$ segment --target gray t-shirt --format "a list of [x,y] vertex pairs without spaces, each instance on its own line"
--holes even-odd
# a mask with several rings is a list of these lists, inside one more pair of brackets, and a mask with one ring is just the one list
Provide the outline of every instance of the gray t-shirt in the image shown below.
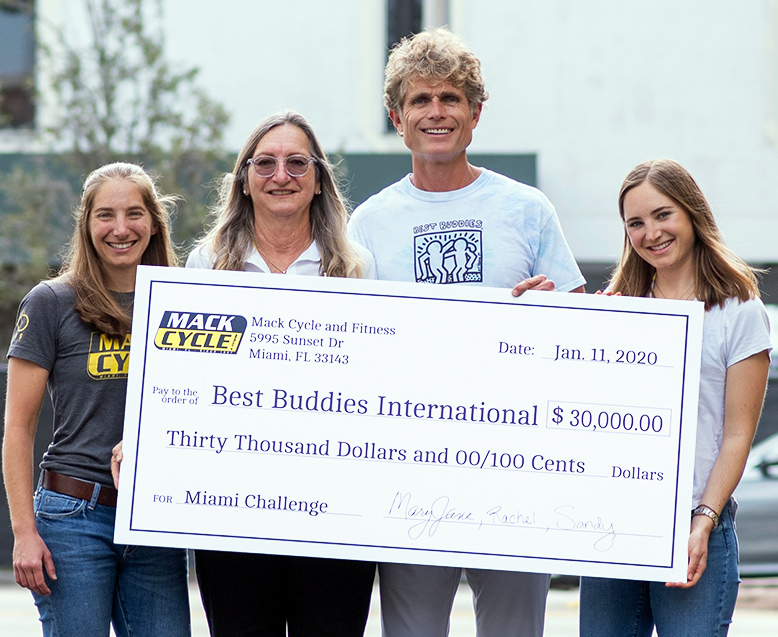
[[[57,280],[39,283],[21,302],[8,356],[28,360],[49,371],[48,388],[54,409],[53,440],[43,457],[40,467],[74,477],[111,485],[110,461],[112,447],[121,440],[125,405],[130,346],[130,334],[123,338],[110,337],[98,332],[94,326],[84,323],[74,311],[75,293],[69,285]],[[134,293],[114,293],[117,301],[131,310]]]

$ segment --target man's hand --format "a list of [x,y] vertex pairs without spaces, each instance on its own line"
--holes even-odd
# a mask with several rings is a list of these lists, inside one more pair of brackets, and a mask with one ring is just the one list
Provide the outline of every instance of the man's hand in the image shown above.
[[513,288],[512,293],[513,297],[518,297],[528,290],[551,291],[555,291],[555,285],[553,281],[549,279],[544,275],[537,275],[522,281]]

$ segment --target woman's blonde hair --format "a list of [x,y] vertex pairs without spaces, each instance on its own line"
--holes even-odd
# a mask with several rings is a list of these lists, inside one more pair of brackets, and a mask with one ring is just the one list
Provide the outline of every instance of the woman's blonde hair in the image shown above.
[[156,232],[151,235],[149,244],[143,254],[141,263],[145,265],[172,266],[178,265],[170,236],[170,217],[177,201],[176,196],[165,196],[159,193],[153,180],[140,166],[130,163],[119,162],[105,165],[90,173],[84,184],[80,203],[74,212],[75,227],[67,254],[58,276],[76,291],[75,310],[82,320],[93,325],[103,333],[114,336],[124,336],[131,331],[131,320],[128,309],[118,303],[107,286],[105,271],[91,238],[89,221],[97,194],[107,182],[123,179],[133,184],[137,189],[152,219]]
[[214,269],[229,270],[243,270],[245,261],[251,253],[255,241],[254,212],[252,200],[244,191],[248,176],[247,160],[251,158],[261,139],[271,130],[279,126],[290,125],[298,127],[308,138],[310,155],[315,158],[314,165],[322,192],[314,196],[310,206],[311,237],[316,241],[321,258],[323,272],[326,276],[359,278],[363,271],[363,264],[345,236],[348,213],[345,200],[340,192],[331,166],[309,123],[302,115],[291,110],[268,117],[253,131],[244,144],[237,158],[232,172],[224,176],[220,185],[219,202],[213,212],[216,219],[214,225],[195,249],[204,247],[209,251]]
[[465,92],[471,112],[475,113],[479,105],[488,99],[481,73],[480,60],[455,36],[445,28],[439,27],[402,40],[391,50],[385,70],[384,100],[387,110],[401,113],[409,80],[420,78],[434,83],[444,81]]
[[[625,219],[624,200],[630,190],[644,183],[649,183],[661,193],[671,199],[687,213],[693,227],[695,239],[694,249],[695,297],[704,302],[707,310],[717,305],[722,306],[728,298],[736,298],[743,301],[760,296],[757,277],[758,270],[752,268],[725,246],[709,205],[698,185],[684,167],[670,159],[657,159],[644,162],[632,169],[623,182],[619,195],[619,209],[623,223]],[[625,232],[622,256],[611,277],[609,287],[614,291],[629,296],[649,296],[656,269],[639,256],[632,246],[625,223]]]

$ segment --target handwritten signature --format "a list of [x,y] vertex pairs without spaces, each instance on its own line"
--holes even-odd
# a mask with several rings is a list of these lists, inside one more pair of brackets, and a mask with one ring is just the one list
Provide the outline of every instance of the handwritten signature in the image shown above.
[[593,543],[596,551],[608,551],[613,547],[617,535],[612,522],[607,522],[598,516],[593,519],[584,519],[580,520],[574,517],[575,508],[572,504],[555,507],[554,512],[558,517],[556,524],[556,528],[563,530],[569,530],[598,533],[602,531],[602,535]]
[[[561,505],[553,509],[554,521],[544,523],[539,521],[535,510],[508,512],[498,505],[485,511],[490,525],[532,528],[549,531],[556,530],[592,533],[597,536],[593,545],[594,550],[603,552],[608,551],[614,546],[617,535],[614,524],[606,521],[600,516],[577,516],[574,505]],[[418,504],[414,502],[412,493],[397,491],[392,500],[388,513],[390,517],[410,520],[414,523],[408,528],[408,536],[415,541],[425,535],[430,537],[434,536],[443,522],[461,522],[478,524],[479,530],[484,522],[471,511],[458,510],[452,503],[449,496],[443,495],[436,498],[429,504]]]
[[514,512],[505,512],[502,506],[495,506],[487,511],[487,515],[490,519],[491,524],[497,525],[514,526],[522,526],[535,527],[537,522],[536,512],[533,510],[530,512],[522,512],[518,510]]
[[408,529],[409,538],[416,540],[426,534],[431,537],[435,534],[442,522],[477,522],[471,511],[459,511],[452,505],[449,497],[444,495],[436,498],[428,505],[415,504],[412,499],[412,494],[397,491],[389,508],[389,515],[395,518],[399,512],[400,517],[410,520],[419,520]]

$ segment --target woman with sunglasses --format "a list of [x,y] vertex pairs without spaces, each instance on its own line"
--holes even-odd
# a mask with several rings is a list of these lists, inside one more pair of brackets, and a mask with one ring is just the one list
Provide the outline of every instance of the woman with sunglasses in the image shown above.
[[736,504],[731,495],[740,480],[760,415],[766,387],[770,348],[769,325],[753,270],[725,247],[709,206],[695,181],[683,167],[671,160],[653,160],[637,165],[624,180],[619,197],[619,208],[625,231],[623,254],[605,293],[686,300],[698,300],[705,303],[696,451],[686,581],[670,583],[581,578],[580,632],[583,637],[651,636],[655,626],[658,636],[726,636],[734,609],[739,584],[737,544],[734,526]]
[[[68,255],[58,277],[38,284],[22,301],[9,352],[8,383],[3,450],[3,470],[14,535],[13,563],[16,583],[32,591],[45,635],[64,637],[108,634],[111,623],[117,636],[187,637],[190,633],[186,550],[122,545],[113,543],[117,493],[111,475],[111,449],[121,438],[124,418],[136,269],[139,264],[166,266],[177,264],[169,234],[169,216],[176,200],[159,194],[151,178],[140,166],[117,162],[95,170],[86,179]],[[33,497],[33,446],[39,413],[47,386],[54,407],[53,440],[42,458],[40,483]]]
[[[190,255],[186,266],[271,274],[375,278],[375,267],[371,253],[346,239],[347,210],[326,157],[309,123],[298,113],[288,112],[267,117],[250,135],[237,158],[233,171],[223,177],[215,225]],[[241,635],[286,636],[307,635],[346,637],[364,635],[376,564],[355,561],[197,550],[196,569],[211,636]]]

